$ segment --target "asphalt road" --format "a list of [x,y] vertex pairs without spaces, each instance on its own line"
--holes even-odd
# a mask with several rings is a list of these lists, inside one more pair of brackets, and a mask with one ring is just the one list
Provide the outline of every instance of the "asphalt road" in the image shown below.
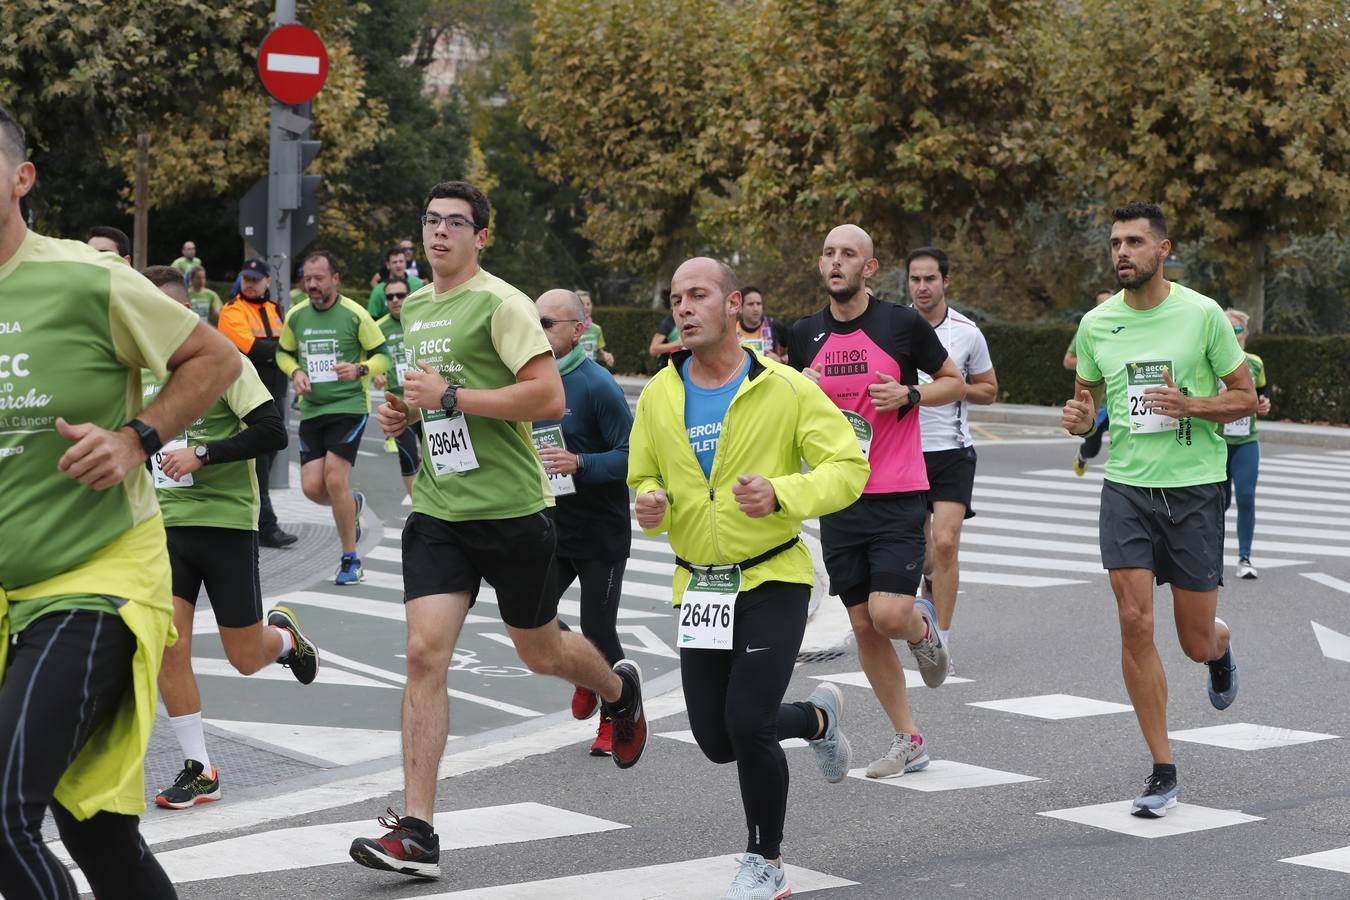
[[[1067,466],[1075,445],[1036,427],[981,427],[974,519],[967,523],[953,650],[961,682],[910,692],[934,762],[928,771],[878,783],[857,777],[826,785],[806,748],[787,749],[793,781],[783,854],[797,891],[835,898],[1190,895],[1350,897],[1350,708],[1350,513],[1350,453],[1265,443],[1254,557],[1260,580],[1228,580],[1219,611],[1233,629],[1242,685],[1236,705],[1220,714],[1205,699],[1204,668],[1185,659],[1174,637],[1169,601],[1159,592],[1156,634],[1171,684],[1170,728],[1180,773],[1182,806],[1165,820],[1143,823],[1117,808],[1138,793],[1149,763],[1120,677],[1116,611],[1096,550],[1097,469],[1077,480]],[[201,677],[214,746],[231,747],[237,771],[222,763],[225,800],[187,812],[147,814],[145,834],[186,898],[403,897],[716,897],[731,877],[745,835],[733,766],[714,767],[688,742],[665,599],[670,559],[659,543],[638,544],[625,595],[624,641],[647,674],[652,737],[641,764],[627,773],[585,753],[594,723],[573,723],[565,710],[571,686],[520,672],[490,603],[478,603],[452,674],[452,733],[438,794],[444,878],[428,884],[363,869],[345,859],[351,837],[381,833],[374,816],[400,805],[397,736],[403,629],[398,603],[398,527],[405,513],[395,459],[370,438],[355,474],[382,529],[364,548],[368,582],[345,590],[321,581],[281,591],[322,646],[329,679],[304,690],[283,678]],[[820,677],[841,681],[856,767],[884,753],[891,734],[851,652],[800,665],[788,697],[806,696]],[[841,642],[837,600],[827,599],[811,631],[821,647]],[[200,634],[201,656],[220,656],[209,634]]]

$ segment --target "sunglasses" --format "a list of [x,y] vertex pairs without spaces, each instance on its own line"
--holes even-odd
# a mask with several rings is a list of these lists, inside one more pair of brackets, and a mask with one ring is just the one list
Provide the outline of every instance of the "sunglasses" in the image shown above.
[[386,300],[399,300],[406,299],[410,294],[406,292],[386,292]]
[[544,329],[549,329],[553,327],[557,324],[565,322],[570,323],[576,323],[580,321],[575,319],[556,319],[548,317],[540,317],[540,323]]
[[1244,326],[1240,325],[1233,325],[1234,335],[1244,333],[1246,330]]

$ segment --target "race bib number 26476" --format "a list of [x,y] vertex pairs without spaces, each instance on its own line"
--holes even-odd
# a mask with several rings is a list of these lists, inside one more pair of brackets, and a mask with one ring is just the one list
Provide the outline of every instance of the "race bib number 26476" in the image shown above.
[[694,570],[681,600],[678,619],[677,648],[732,650],[736,600],[740,590],[741,574],[739,566],[723,566]]

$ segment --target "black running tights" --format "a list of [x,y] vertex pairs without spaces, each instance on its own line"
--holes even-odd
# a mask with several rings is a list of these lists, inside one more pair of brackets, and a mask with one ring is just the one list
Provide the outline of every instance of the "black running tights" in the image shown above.
[[[556,596],[560,597],[576,579],[580,578],[581,592],[580,604],[581,608],[580,625],[582,633],[596,646],[611,666],[625,657],[617,635],[616,626],[627,559],[599,560],[559,557],[555,559],[556,580],[555,585]],[[560,618],[560,625],[566,630],[570,630]]]
[[131,687],[131,665],[137,641],[115,613],[67,611],[42,616],[14,637],[0,694],[0,894],[8,900],[76,900],[78,893],[67,869],[42,842],[41,827],[45,811],[50,808],[67,851],[79,865],[99,900],[176,898],[174,888],[139,834],[139,817],[103,812],[81,822],[52,798],[58,781],[93,732],[114,713]]
[[737,597],[732,647],[730,651],[681,649],[680,653],[682,681],[691,730],[705,757],[718,764],[736,762],[748,833],[747,852],[760,854],[767,859],[778,859],[783,834],[789,782],[787,760],[778,741],[792,737],[811,739],[817,734],[815,708],[806,703],[782,704],[782,700],[790,680],[806,626],[810,586],[769,581]]

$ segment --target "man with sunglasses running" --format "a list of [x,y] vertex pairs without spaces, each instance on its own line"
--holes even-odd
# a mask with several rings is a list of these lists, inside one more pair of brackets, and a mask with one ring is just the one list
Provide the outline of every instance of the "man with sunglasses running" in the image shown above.
[[484,580],[495,590],[499,613],[522,661],[534,672],[553,675],[596,692],[614,723],[612,758],[621,769],[633,766],[642,754],[647,737],[639,666],[625,659],[611,667],[585,636],[562,631],[557,622],[554,564],[555,531],[546,510],[552,494],[531,437],[530,421],[561,418],[565,411],[563,382],[533,303],[518,290],[480,267],[479,257],[487,242],[491,210],[485,195],[470,183],[451,181],[433,186],[423,207],[423,238],[433,283],[408,297],[402,311],[406,352],[412,362],[404,382],[404,398],[388,392],[376,415],[384,433],[397,436],[417,417],[424,421],[423,458],[413,485],[413,509],[401,536],[408,636],[407,671],[402,720],[406,815],[379,820],[389,831],[379,838],[356,838],[350,856],[363,866],[422,877],[439,877],[439,840],[434,829],[436,775],[448,733],[447,671],[461,628]]
[[[383,299],[387,303],[388,313],[375,322],[385,337],[386,350],[393,363],[388,373],[376,377],[371,381],[377,389],[386,390],[398,397],[403,397],[403,380],[407,373],[409,362],[404,346],[404,334],[401,318],[403,304],[410,292],[410,285],[402,279],[392,278],[384,285]],[[401,476],[407,492],[411,497],[414,477],[420,465],[421,421],[413,423],[398,436],[386,438],[386,450],[398,453]]]

